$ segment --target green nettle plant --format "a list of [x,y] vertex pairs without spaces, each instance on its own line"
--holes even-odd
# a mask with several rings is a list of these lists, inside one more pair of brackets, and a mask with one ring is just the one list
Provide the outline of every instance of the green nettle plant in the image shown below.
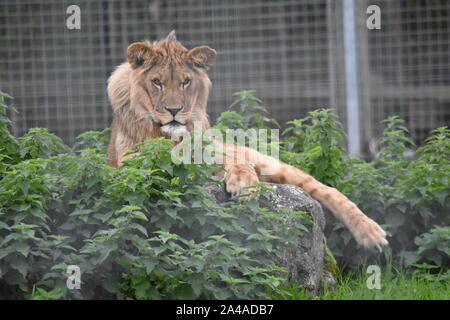
[[20,156],[18,152],[18,145],[16,140],[11,134],[9,130],[12,125],[12,123],[8,116],[12,112],[17,112],[15,108],[6,104],[5,98],[9,98],[12,99],[12,97],[0,91],[0,153],[0,178],[2,173],[9,165],[14,164],[20,161]]
[[[394,260],[398,264],[408,267],[418,262],[427,260],[415,239],[437,226],[448,228],[450,224],[449,216],[450,202],[450,166],[449,159],[450,131],[446,128],[439,128],[433,131],[433,136],[426,140],[425,145],[417,150],[408,158],[407,152],[413,145],[412,141],[406,137],[407,130],[403,125],[403,121],[397,117],[390,117],[384,121],[386,128],[379,144],[380,148],[379,157],[368,163],[360,160],[352,159],[347,162],[337,188],[343,192],[357,203],[360,208],[377,221],[381,223],[390,235],[389,240]],[[348,263],[356,262],[353,245],[347,245],[351,240],[346,235],[346,231],[338,224],[329,232],[329,243],[335,255],[343,259]],[[448,268],[448,263],[441,263],[437,266]],[[450,248],[450,243],[444,241],[441,245]],[[341,237],[346,237],[344,243],[337,240]]]
[[428,263],[433,264],[437,266],[447,265],[448,266],[450,262],[450,249],[449,245],[450,241],[450,227],[436,227],[431,229],[429,233],[424,233],[418,237],[415,238],[415,243],[418,247],[417,255],[422,258],[422,260]]
[[[247,147],[257,145],[258,151],[271,155],[273,150],[280,150],[279,132],[280,125],[277,121],[266,116],[268,113],[267,108],[261,105],[261,100],[254,95],[255,90],[244,90],[233,94],[238,98],[230,105],[229,111],[223,111],[212,128],[220,131],[224,140],[228,143],[241,144]],[[242,140],[236,139],[230,141],[226,140],[230,131],[233,133],[239,132],[246,137]],[[232,111],[232,109],[238,109],[238,111]]]
[[[142,147],[140,156],[128,160],[121,169],[107,167],[103,156],[83,149],[81,153],[61,154],[45,159],[30,159],[13,166],[6,173],[0,184],[1,219],[0,230],[1,237],[0,250],[2,282],[15,294],[34,292],[33,297],[44,295],[68,298],[91,298],[97,296],[146,299],[209,298],[267,298],[270,291],[281,287],[283,270],[274,263],[279,248],[289,245],[296,233],[283,223],[283,216],[264,209],[254,200],[242,204],[234,201],[218,206],[213,197],[203,186],[205,182],[218,183],[209,178],[211,168],[200,165],[172,165],[169,140],[157,139]],[[82,290],[66,290],[66,270],[68,265],[78,265],[82,271]]]
[[[408,136],[408,130],[404,125],[404,121],[397,116],[393,116],[384,120],[385,128],[378,142],[379,153],[373,161],[369,162],[347,156],[346,151],[341,147],[344,137],[344,133],[335,113],[330,109],[319,109],[308,113],[304,119],[297,119],[287,122],[281,141],[280,152],[281,160],[297,167],[312,175],[325,184],[335,187],[346,195],[371,217],[382,225],[389,235],[390,247],[393,261],[400,266],[410,267],[420,262],[435,262],[438,268],[449,268],[448,256],[444,257],[450,246],[449,241],[442,241],[440,249],[431,248],[426,251],[428,255],[444,255],[440,259],[430,260],[420,248],[416,238],[424,236],[437,226],[442,230],[450,227],[450,130],[443,126],[432,131],[432,136],[425,141],[425,145],[414,152],[414,144]],[[369,262],[380,262],[379,257],[359,249],[348,230],[329,214],[326,230],[328,246],[341,264],[353,267]],[[272,122],[266,118],[261,122],[255,123],[248,120],[255,117],[255,111],[266,113],[266,109],[259,105],[260,101],[253,97],[253,91],[240,92],[234,105],[241,105],[239,113],[224,113],[219,117],[217,127],[222,128],[247,128],[252,124],[270,130]]]
[[[268,211],[264,187],[260,192],[260,199],[241,202],[231,200],[219,205],[207,186],[221,183],[211,178],[212,171],[221,169],[206,165],[174,163],[171,158],[171,142],[162,138],[144,142],[137,146],[141,155],[128,159],[120,169],[106,166],[106,145],[109,138],[109,130],[87,132],[79,136],[73,148],[69,148],[57,137],[42,128],[31,129],[23,137],[15,138],[9,131],[11,123],[6,115],[15,110],[5,104],[6,94],[0,93],[0,257],[0,298],[61,299],[115,298],[120,299],[220,299],[233,298],[250,299],[269,298],[276,294],[289,297],[285,284],[285,270],[276,264],[283,247],[291,246],[299,232],[304,232],[306,217],[302,213],[290,212],[288,217],[297,219],[296,228],[289,228],[285,222],[287,213]],[[413,147],[401,120],[394,116],[385,120],[386,128],[379,144],[379,157],[370,162],[348,157],[341,145],[343,131],[333,112],[327,108],[310,112],[306,119],[289,121],[283,134],[280,153],[282,160],[309,172],[323,182],[339,189],[389,232],[392,263],[416,269],[423,277],[445,277],[449,266],[450,152],[450,130],[444,127],[436,129],[424,145],[408,158],[407,151]],[[277,126],[276,122],[265,116],[265,109],[251,91],[239,92],[233,107],[239,107],[239,112],[229,111],[220,115],[216,129],[270,129]],[[351,267],[360,262],[363,254],[355,254],[356,244],[342,224],[332,221],[330,216],[327,225],[327,244],[340,263]],[[69,265],[77,265],[81,271],[81,290],[69,290],[66,285]]]
[[309,112],[307,117],[303,119],[297,119],[287,122],[288,127],[283,133],[284,137],[283,141],[282,150],[280,150],[281,160],[295,166],[300,168],[310,174],[323,183],[330,185],[336,185],[340,176],[343,172],[344,154],[344,149],[339,145],[344,136],[344,132],[341,124],[337,121],[337,117],[331,109],[319,109],[314,111]]
[[266,107],[261,105],[262,101],[254,95],[255,91],[253,90],[244,90],[233,94],[238,98],[230,105],[229,110],[238,108],[238,111],[226,111],[221,113],[217,120],[215,127],[220,130],[233,129],[241,129],[246,130],[250,128],[257,129],[263,129],[278,128],[279,126],[278,122],[274,119],[269,118],[264,115],[268,113]]
[[[64,298],[86,299],[96,297],[147,299],[239,298],[244,299],[269,298],[272,291],[283,290],[285,270],[276,264],[280,249],[291,245],[302,226],[303,214],[292,212],[290,216],[297,217],[299,228],[292,229],[285,224],[286,215],[272,212],[264,207],[264,190],[261,191],[262,202],[254,200],[244,202],[230,201],[219,206],[204,185],[220,183],[212,178],[212,170],[220,169],[205,165],[189,164],[174,165],[171,158],[171,142],[162,138],[139,144],[140,155],[130,159],[119,169],[107,167],[105,157],[107,132],[88,132],[81,135],[72,150],[62,144],[61,140],[43,129],[32,129],[19,139],[8,136],[19,151],[15,156],[21,158],[14,164],[3,162],[4,167],[0,187],[0,293],[3,298],[53,299]],[[68,265],[77,265],[81,271],[81,290],[68,290],[66,285]]]

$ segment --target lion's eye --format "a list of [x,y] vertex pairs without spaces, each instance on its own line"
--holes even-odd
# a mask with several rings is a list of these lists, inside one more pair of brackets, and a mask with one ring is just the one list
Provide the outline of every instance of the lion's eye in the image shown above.
[[160,87],[162,86],[162,84],[160,80],[156,78],[152,80],[152,82],[155,86]]
[[186,86],[190,84],[192,80],[193,79],[187,78],[182,82],[183,87],[184,86]]

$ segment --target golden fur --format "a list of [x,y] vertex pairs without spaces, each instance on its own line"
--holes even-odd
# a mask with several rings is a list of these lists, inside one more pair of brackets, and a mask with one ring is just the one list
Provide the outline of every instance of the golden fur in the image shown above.
[[[108,154],[111,166],[120,166],[133,145],[142,141],[163,136],[176,141],[186,132],[192,130],[194,121],[200,121],[202,129],[209,128],[206,106],[210,82],[206,72],[215,59],[217,53],[213,49],[203,46],[188,50],[178,42],[172,32],[167,38],[152,45],[147,42],[140,42],[130,45],[127,51],[127,61],[118,67],[108,80],[108,93],[114,112],[114,117]],[[380,250],[387,244],[386,234],[378,224],[367,216],[352,202],[337,190],[321,183],[311,176],[296,168],[250,148],[213,141],[226,152],[216,157],[216,162],[225,168],[224,177],[227,191],[234,195],[242,193],[245,188],[259,181],[297,185],[302,188],[326,207],[349,229],[359,244],[367,248],[376,248]],[[246,162],[235,162],[238,155],[245,155]]]
[[[108,148],[109,164],[113,166],[119,166],[124,159],[123,155],[129,152],[131,146],[142,141],[163,136],[170,138],[173,131],[182,131],[183,126],[188,130],[193,130],[193,121],[201,121],[203,130],[209,128],[209,123],[206,108],[207,99],[209,91],[210,81],[206,73],[207,68],[214,60],[216,52],[205,46],[195,48],[189,51],[175,40],[173,35],[167,39],[152,45],[147,42],[141,42],[130,45],[127,51],[128,62],[121,64],[113,73],[108,81],[108,94],[113,108],[114,116],[112,127],[112,137]],[[174,117],[166,110],[181,105],[185,106]],[[152,82],[155,78],[166,84],[161,90]],[[180,84],[188,78],[192,82],[182,88]],[[177,120],[181,125],[170,125],[171,120]]]

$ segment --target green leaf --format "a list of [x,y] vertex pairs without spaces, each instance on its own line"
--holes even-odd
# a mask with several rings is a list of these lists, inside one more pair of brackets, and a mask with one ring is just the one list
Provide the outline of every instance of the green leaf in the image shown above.
[[24,196],[28,196],[28,192],[30,184],[30,182],[28,181],[20,181],[17,185],[22,191],[22,192]]
[[173,295],[174,299],[184,300],[189,299],[192,297],[193,291],[192,287],[189,285],[185,283],[184,283],[175,287],[175,288],[173,291]]
[[386,223],[396,228],[403,225],[405,222],[405,218],[404,214],[398,211],[391,211],[393,212],[388,212],[388,213],[385,218]]
[[133,211],[132,216],[133,218],[141,220],[148,221],[148,219],[144,213],[140,211]]
[[5,222],[0,221],[0,229],[2,229],[11,230],[11,229],[8,224],[4,223]]
[[28,257],[29,252],[30,248],[30,247],[27,243],[23,242],[20,242],[15,245],[15,247],[16,251],[20,253],[25,257]]
[[141,210],[142,208],[138,206],[134,206],[128,205],[130,206],[124,206],[119,210],[118,210],[114,213],[119,214],[128,212],[132,212]]
[[77,216],[84,215],[94,212],[92,209],[78,209],[74,211],[70,214],[73,216]]
[[15,230],[25,230],[29,229],[40,228],[40,226],[39,225],[31,224],[26,224],[20,223],[20,224],[12,226],[11,228]]
[[168,232],[160,231],[154,232],[159,235],[159,238],[163,241],[161,242],[165,243],[169,240],[176,240],[178,236],[174,234],[172,234]]
[[115,294],[119,292],[119,285],[116,280],[112,279],[107,279],[102,282],[102,287],[107,291],[110,293]]
[[133,261],[128,258],[124,256],[123,257],[119,257],[114,260],[121,266],[126,269],[130,267],[133,263]]
[[148,296],[147,291],[149,291],[151,289],[150,282],[144,280],[135,285],[134,287],[137,299],[144,299]]
[[165,213],[169,216],[174,219],[178,218],[178,211],[176,209],[170,208],[165,208]]
[[65,263],[62,263],[52,266],[50,270],[62,270],[66,271],[67,270],[67,266],[69,266]]
[[440,254],[438,252],[434,251],[429,251],[425,256],[427,260],[434,262],[437,266],[441,266],[442,264],[442,258]]
[[446,200],[450,195],[450,194],[448,190],[438,190],[434,192],[434,196],[438,199],[438,203],[442,206],[444,206]]
[[192,274],[189,280],[194,294],[194,298],[198,298],[202,293],[203,289],[203,284],[204,280],[202,275],[198,274]]
[[147,237],[148,235],[147,230],[142,226],[136,223],[134,223],[130,225],[131,228],[139,231],[144,235]]
[[20,257],[17,258],[11,261],[11,268],[18,271],[24,278],[26,278],[29,268],[29,267],[25,259]]

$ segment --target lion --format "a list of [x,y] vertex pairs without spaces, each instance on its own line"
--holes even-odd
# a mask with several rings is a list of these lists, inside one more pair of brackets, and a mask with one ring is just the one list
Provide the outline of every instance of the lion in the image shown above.
[[[207,46],[200,46],[189,50],[177,41],[174,30],[165,39],[152,43],[146,41],[133,43],[127,49],[127,61],[118,66],[108,80],[108,94],[113,110],[112,132],[108,150],[109,165],[116,167],[121,166],[124,161],[135,154],[132,148],[135,144],[154,138],[165,137],[177,143],[183,135],[193,130],[195,123],[200,123],[201,130],[207,130],[210,126],[206,109],[211,81],[206,73],[216,59],[217,51]],[[388,245],[385,232],[377,223],[367,216],[351,201],[336,189],[323,184],[299,169],[274,158],[243,146],[226,144],[216,141],[225,151],[217,161],[224,169],[223,177],[227,192],[237,195],[258,182],[264,182],[297,185],[327,208],[348,228],[359,245],[367,249],[377,249],[381,252],[383,247]],[[241,154],[246,154],[245,162],[234,161]]]

